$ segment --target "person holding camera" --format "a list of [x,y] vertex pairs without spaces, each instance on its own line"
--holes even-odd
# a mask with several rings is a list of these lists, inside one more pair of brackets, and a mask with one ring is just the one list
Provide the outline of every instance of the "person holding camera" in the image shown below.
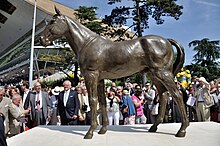
[[109,124],[109,125],[113,125],[113,121],[114,123],[114,125],[119,125],[119,119],[120,115],[119,108],[119,102],[121,101],[119,97],[117,96],[116,95],[115,90],[112,88],[110,88],[110,90],[108,94],[107,95],[107,100],[106,98],[107,104],[107,113]]

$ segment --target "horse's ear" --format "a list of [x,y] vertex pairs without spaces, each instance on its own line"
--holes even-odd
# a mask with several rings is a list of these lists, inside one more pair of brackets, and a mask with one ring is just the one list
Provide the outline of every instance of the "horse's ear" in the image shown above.
[[55,7],[55,11],[57,15],[61,16],[61,13],[59,9],[55,6],[54,9]]

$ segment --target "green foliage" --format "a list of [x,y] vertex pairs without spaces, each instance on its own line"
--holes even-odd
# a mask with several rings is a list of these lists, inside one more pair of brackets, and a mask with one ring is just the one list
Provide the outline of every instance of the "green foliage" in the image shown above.
[[134,83],[142,84],[142,73],[135,73],[137,74],[133,74],[130,78],[130,80],[133,84]]
[[220,74],[220,68],[217,66],[210,66],[204,67],[199,64],[190,64],[192,65],[187,65],[185,68],[190,70],[193,77],[194,76],[201,77],[201,76],[205,77],[208,81],[214,80],[218,78],[219,78]]
[[97,13],[96,15],[96,10],[99,8],[95,7],[90,7],[80,6],[78,10],[77,8],[75,13],[74,13],[78,19],[79,19],[81,23],[91,30],[97,33],[97,34],[101,34],[105,29],[101,24],[102,24],[100,19],[99,21],[96,17]]
[[190,70],[191,70],[192,76],[198,76],[198,77],[202,76],[206,78],[209,81],[219,78],[220,74],[220,70],[218,62],[218,60],[220,57],[220,48],[219,43],[220,41],[209,41],[209,39],[207,38],[205,38],[201,40],[195,40],[189,43],[189,47],[194,47],[193,50],[197,52],[196,53],[193,57],[195,62],[195,64],[192,64],[185,67]]
[[80,6],[78,7],[80,8],[75,10],[78,12],[74,13],[77,17],[79,19],[82,21],[87,21],[85,20],[92,21],[97,19],[96,17],[97,13],[96,15],[96,10],[99,8],[95,7],[90,7]]
[[96,22],[88,22],[85,24],[84,25],[88,28],[94,32],[98,33],[96,34],[101,34],[105,29],[106,28],[102,27],[100,22],[94,21]]
[[44,61],[57,62],[65,62],[66,60],[64,56],[62,55],[57,55],[45,54],[41,54],[39,58],[40,61]]
[[219,64],[215,61],[220,58],[220,48],[219,43],[220,41],[209,41],[209,39],[207,38],[205,38],[201,40],[195,40],[189,43],[189,47],[194,47],[193,50],[197,52],[196,53],[193,57],[196,64],[201,64],[201,66],[204,66],[215,65]]
[[62,79],[58,80],[53,81],[55,80],[48,81],[44,81],[46,80],[40,82],[43,86],[47,87],[51,87],[54,88],[56,86],[61,86],[59,87],[63,86],[63,82],[66,80],[68,80],[72,81],[67,77]]
[[[114,8],[109,16],[105,16],[104,22],[105,22],[111,25],[112,24],[124,25],[126,24],[128,19],[133,19],[133,24],[135,24],[134,30],[137,31],[135,30],[141,29],[142,32],[143,30],[144,29],[149,28],[149,20],[151,16],[156,22],[156,24],[163,24],[165,20],[162,18],[165,16],[173,17],[174,19],[178,20],[182,13],[183,6],[177,5],[175,2],[178,0],[129,0],[134,3],[133,6],[121,6]],[[108,0],[110,5],[121,2],[121,0]]]

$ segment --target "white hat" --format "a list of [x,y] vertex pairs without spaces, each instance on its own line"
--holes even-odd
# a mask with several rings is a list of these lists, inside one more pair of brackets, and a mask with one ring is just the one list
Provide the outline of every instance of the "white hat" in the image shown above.
[[199,80],[200,81],[204,82],[205,84],[209,84],[204,77],[200,77]]
[[128,90],[123,90],[123,94],[129,94]]
[[53,90],[52,88],[52,94],[55,95],[59,95],[60,91],[60,87],[56,86]]
[[119,86],[118,85],[117,90],[122,90],[122,88],[123,87]]

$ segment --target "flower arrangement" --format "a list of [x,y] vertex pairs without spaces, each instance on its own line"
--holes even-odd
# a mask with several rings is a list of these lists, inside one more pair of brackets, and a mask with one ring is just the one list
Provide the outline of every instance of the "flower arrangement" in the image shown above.
[[177,73],[176,77],[179,82],[181,83],[184,88],[188,88],[190,86],[191,82],[191,76],[190,71],[183,68],[182,67],[181,72]]

